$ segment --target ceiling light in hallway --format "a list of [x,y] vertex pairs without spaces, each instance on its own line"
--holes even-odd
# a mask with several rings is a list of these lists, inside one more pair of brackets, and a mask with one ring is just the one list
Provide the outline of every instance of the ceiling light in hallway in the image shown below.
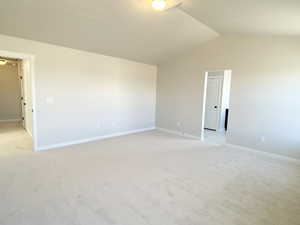
[[0,59],[0,65],[6,65],[7,63],[7,61],[3,59]]

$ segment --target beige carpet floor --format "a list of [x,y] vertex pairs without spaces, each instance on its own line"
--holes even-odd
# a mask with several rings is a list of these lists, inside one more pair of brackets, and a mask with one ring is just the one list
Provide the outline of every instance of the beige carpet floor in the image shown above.
[[32,153],[30,146],[30,139],[22,129],[12,126],[0,129],[0,225],[7,225],[300,225],[300,166],[298,161],[285,159],[222,145],[212,145],[155,131],[131,135],[83,144],[50,151]]

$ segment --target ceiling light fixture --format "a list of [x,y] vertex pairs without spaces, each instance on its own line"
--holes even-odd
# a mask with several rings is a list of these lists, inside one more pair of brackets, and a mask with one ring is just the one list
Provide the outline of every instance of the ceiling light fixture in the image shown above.
[[3,59],[0,59],[0,65],[6,65],[7,63],[7,61]]
[[156,10],[164,10],[166,6],[166,0],[152,0],[152,7]]

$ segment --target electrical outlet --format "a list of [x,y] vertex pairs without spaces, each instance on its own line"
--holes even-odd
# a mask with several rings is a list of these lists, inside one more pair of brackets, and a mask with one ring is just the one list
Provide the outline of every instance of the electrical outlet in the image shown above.
[[181,127],[181,122],[177,122],[177,127]]
[[265,142],[265,136],[261,136],[260,138],[261,142]]

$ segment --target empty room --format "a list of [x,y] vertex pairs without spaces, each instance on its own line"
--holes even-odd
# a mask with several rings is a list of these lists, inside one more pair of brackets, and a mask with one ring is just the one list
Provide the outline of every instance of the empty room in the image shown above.
[[300,225],[300,1],[256,0],[125,0],[121,1],[101,0],[54,0],[50,1],[28,0],[1,1],[0,12],[0,225]]

